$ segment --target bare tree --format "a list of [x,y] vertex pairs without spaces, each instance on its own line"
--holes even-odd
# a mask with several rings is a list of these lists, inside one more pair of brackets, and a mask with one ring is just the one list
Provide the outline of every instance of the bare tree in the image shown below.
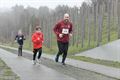
[[117,12],[118,18],[118,39],[120,39],[120,0],[118,0]]

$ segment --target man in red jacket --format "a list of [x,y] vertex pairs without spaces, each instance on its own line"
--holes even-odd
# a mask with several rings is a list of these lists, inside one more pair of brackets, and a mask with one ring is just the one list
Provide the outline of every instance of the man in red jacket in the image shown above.
[[[34,32],[32,36],[33,48],[33,54],[34,52],[33,57],[33,64],[36,64],[36,62],[40,63],[40,59],[42,52],[42,44],[44,41],[43,36],[43,32],[42,34],[41,29],[38,25],[36,28],[35,34]],[[38,51],[38,56],[36,60],[36,57]]]
[[67,56],[68,49],[69,43],[69,36],[72,36],[72,23],[71,23],[69,18],[69,14],[65,13],[67,14],[64,14],[64,19],[60,21],[55,25],[54,30],[53,28],[55,35],[56,33],[57,38],[57,42],[59,51],[58,52],[56,56],[55,61],[58,62],[59,58],[60,55],[63,54],[62,63],[64,66],[65,64],[65,60]]

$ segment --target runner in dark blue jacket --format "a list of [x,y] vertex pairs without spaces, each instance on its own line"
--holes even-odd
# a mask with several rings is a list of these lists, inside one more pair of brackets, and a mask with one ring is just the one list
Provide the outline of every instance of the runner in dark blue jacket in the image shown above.
[[22,56],[22,51],[23,43],[25,39],[25,37],[22,32],[23,31],[19,30],[17,35],[16,35],[15,39],[19,46],[18,49],[18,56]]

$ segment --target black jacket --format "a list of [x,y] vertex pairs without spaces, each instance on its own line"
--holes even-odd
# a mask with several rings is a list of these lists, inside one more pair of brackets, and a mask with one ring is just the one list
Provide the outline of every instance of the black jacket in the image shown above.
[[15,40],[17,40],[17,41],[19,45],[23,45],[23,41],[25,40],[25,36],[23,35],[16,35]]

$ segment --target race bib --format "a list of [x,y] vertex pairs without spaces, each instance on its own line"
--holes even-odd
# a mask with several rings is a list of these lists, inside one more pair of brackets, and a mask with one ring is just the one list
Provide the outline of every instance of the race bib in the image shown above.
[[68,34],[69,33],[69,29],[62,29],[62,33],[64,34]]
[[22,40],[22,37],[20,37],[19,40]]

